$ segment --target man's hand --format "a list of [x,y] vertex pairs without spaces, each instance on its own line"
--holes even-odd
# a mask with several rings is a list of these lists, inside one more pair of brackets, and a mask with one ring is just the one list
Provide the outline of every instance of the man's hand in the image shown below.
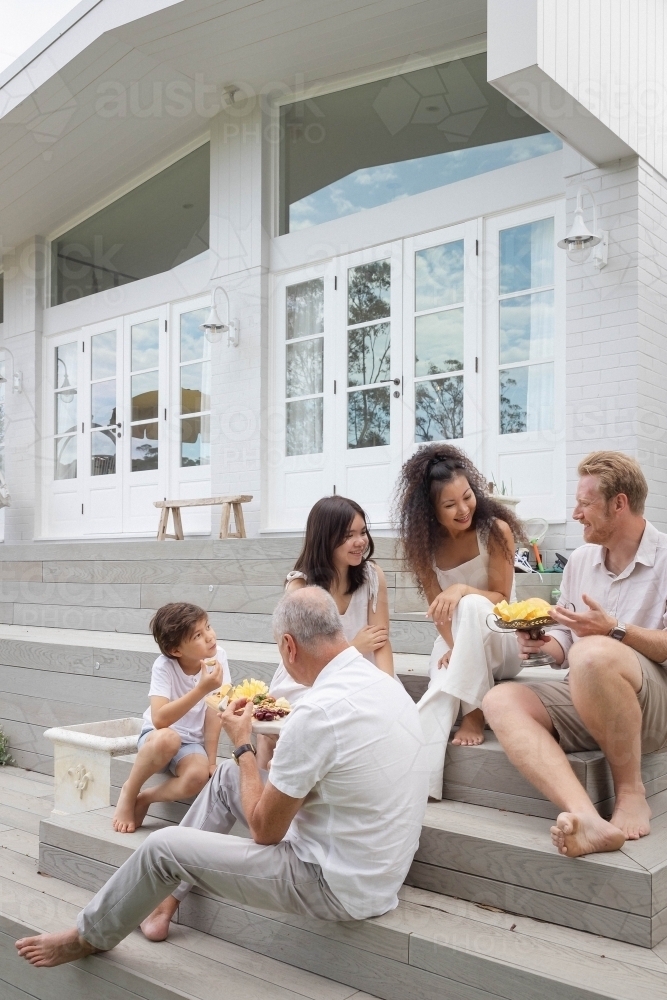
[[379,649],[387,642],[388,636],[388,631],[384,626],[378,625],[367,625],[362,628],[350,643],[363,655],[370,652],[374,652]]
[[462,598],[468,594],[469,587],[464,584],[454,584],[443,591],[437,596],[430,606],[427,612],[427,616],[431,618],[436,625],[449,625],[452,620],[455,609]]
[[201,693],[201,698],[209,693],[214,691],[221,687],[223,679],[223,667],[217,659],[212,667],[207,666],[203,659],[201,662],[201,673],[197,684],[197,688]]
[[586,612],[578,613],[558,605],[551,608],[551,617],[560,624],[567,626],[578,638],[595,635],[607,635],[617,625],[617,619],[606,612],[601,605],[583,593],[582,599],[591,610]]
[[238,747],[251,741],[253,715],[254,711],[254,703],[244,698],[239,698],[230,703],[221,715],[222,727],[234,746]]
[[536,639],[532,639],[527,631],[520,630],[516,632],[517,642],[519,649],[521,659],[527,659],[532,653],[542,653],[544,644],[550,640],[548,636],[541,637]]

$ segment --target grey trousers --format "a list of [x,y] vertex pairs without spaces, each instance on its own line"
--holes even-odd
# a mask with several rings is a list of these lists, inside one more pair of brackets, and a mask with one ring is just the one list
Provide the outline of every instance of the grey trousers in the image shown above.
[[77,928],[82,938],[99,950],[108,951],[126,937],[171,893],[182,899],[192,885],[215,895],[256,908],[308,916],[317,919],[347,921],[352,919],[328,887],[319,866],[301,861],[296,855],[290,843],[262,846],[249,839],[228,835],[236,820],[245,821],[240,807],[239,770],[232,760],[222,764],[194,803],[180,826],[153,832],[78,915]]

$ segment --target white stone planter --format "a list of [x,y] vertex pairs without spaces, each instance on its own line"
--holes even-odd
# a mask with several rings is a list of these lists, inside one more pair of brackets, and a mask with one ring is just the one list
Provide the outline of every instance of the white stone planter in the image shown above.
[[101,808],[110,805],[110,766],[112,757],[135,752],[143,720],[139,718],[126,718],[64,727],[50,728],[43,735],[54,743],[54,814],[72,814]]
[[521,498],[495,493],[491,494],[492,499],[510,508],[514,512],[516,512],[516,507],[521,502]]

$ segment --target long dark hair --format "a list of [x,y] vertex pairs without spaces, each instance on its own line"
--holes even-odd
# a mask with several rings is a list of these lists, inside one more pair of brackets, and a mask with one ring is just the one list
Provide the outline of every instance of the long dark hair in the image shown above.
[[525,541],[522,524],[512,511],[489,495],[484,477],[462,451],[450,445],[438,443],[420,448],[403,466],[396,489],[395,516],[406,562],[422,591],[424,581],[433,567],[433,558],[437,544],[446,534],[437,519],[434,504],[442,487],[460,475],[466,478],[476,498],[476,507],[471,524],[490,548],[499,547],[511,562],[513,555],[497,523],[502,520],[509,526],[516,541]]
[[353,593],[363,585],[366,579],[366,564],[373,554],[374,546],[369,530],[365,512],[355,501],[338,495],[323,497],[315,503],[308,516],[303,546],[300,554],[295,563],[294,569],[304,573],[309,585],[318,585],[329,592],[337,576],[337,572],[333,562],[333,550],[343,543],[353,520],[357,514],[362,515],[368,535],[368,547],[359,566],[350,566],[348,570],[348,586],[347,593]]

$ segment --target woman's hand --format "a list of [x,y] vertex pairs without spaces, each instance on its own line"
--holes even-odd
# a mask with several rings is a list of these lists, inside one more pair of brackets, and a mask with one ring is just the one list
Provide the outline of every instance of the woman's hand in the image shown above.
[[387,642],[388,636],[388,629],[380,625],[367,625],[361,629],[353,639],[351,643],[362,655],[370,652],[374,652],[382,647]]
[[443,655],[438,662],[438,669],[447,668],[449,664],[452,653],[452,649],[448,649]]
[[454,584],[443,591],[437,596],[430,606],[427,612],[427,616],[431,618],[437,626],[449,626],[453,618],[454,612],[461,599],[468,594],[469,590],[468,586],[464,584]]

